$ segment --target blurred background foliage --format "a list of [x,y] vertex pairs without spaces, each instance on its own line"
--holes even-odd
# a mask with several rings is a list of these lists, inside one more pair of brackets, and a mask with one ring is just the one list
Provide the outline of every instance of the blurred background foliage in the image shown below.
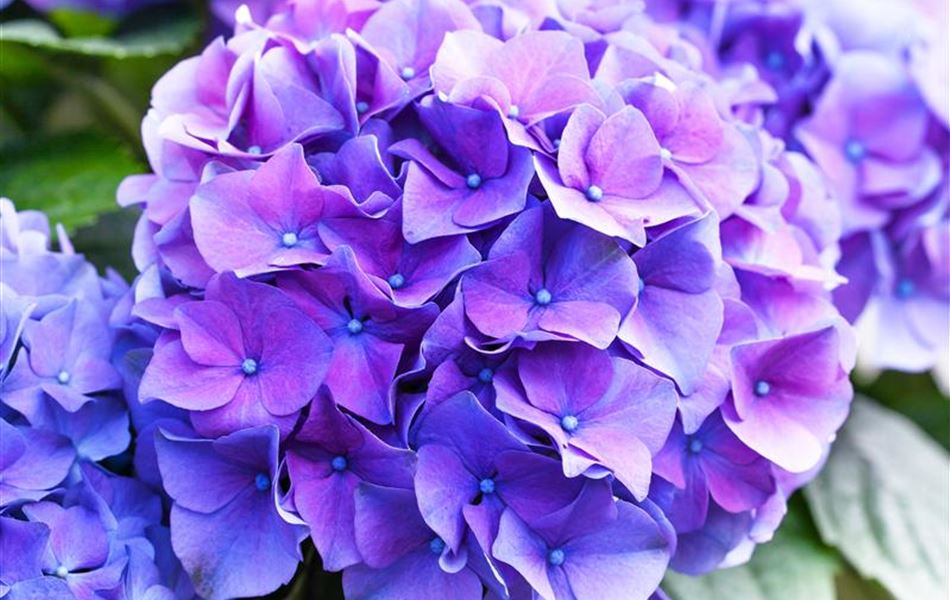
[[[120,210],[115,203],[115,189],[125,175],[149,171],[138,130],[154,82],[180,59],[197,53],[210,37],[223,31],[200,0],[152,6],[116,19],[65,9],[41,15],[19,0],[0,11],[0,195],[12,198],[20,209],[42,209],[68,229],[76,247],[100,268],[113,267],[130,281],[136,274],[128,252],[137,215],[134,209]],[[673,600],[926,600],[947,597],[948,553],[950,400],[929,375],[889,372],[855,378],[856,398],[853,414],[835,443],[824,470],[812,484],[792,498],[786,519],[771,543],[760,546],[749,563],[700,578],[671,574],[663,586]],[[340,575],[322,572],[312,547],[308,545],[298,578],[272,598],[340,598]]]

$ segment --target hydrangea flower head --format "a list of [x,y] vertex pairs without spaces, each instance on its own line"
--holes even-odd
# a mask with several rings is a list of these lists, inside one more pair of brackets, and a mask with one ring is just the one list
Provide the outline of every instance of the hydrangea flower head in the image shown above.
[[[791,31],[806,21],[793,11],[743,13],[747,23],[769,23],[777,39],[741,35],[735,15],[705,41],[633,4],[487,5],[445,0],[397,0],[390,2],[280,3],[238,11],[234,34],[177,66],[157,84],[143,132],[154,174],[127,180],[120,199],[144,208],[137,234],[138,279],[130,318],[150,334],[135,412],[157,441],[141,443],[139,464],[157,464],[162,476],[151,480],[172,498],[170,542],[200,595],[220,597],[270,593],[294,574],[301,540],[309,535],[325,569],[341,571],[345,597],[446,597],[479,600],[486,591],[504,598],[653,598],[668,567],[697,574],[723,566],[772,534],[788,494],[814,471],[849,409],[853,333],[834,305],[832,291],[844,279],[829,266],[845,224],[804,142],[795,152],[776,136],[808,128],[768,118],[784,106],[806,111],[809,102],[776,103],[772,83],[808,62],[794,54]],[[727,62],[745,56],[772,70],[767,78]],[[701,27],[710,15],[683,5],[679,18]],[[730,44],[720,66],[709,44]],[[203,537],[240,549],[230,555]]]

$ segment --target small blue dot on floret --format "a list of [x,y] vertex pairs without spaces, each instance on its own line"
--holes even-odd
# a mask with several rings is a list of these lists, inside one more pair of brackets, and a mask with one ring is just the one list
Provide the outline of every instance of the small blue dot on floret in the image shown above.
[[849,140],[845,145],[844,152],[849,161],[853,163],[861,162],[867,156],[867,148],[862,142],[855,140]]
[[771,386],[768,382],[763,380],[760,380],[755,383],[754,387],[754,391],[755,395],[761,397],[765,396],[769,394],[771,390]]
[[253,145],[247,148],[247,153],[254,155],[260,155],[262,152],[262,148],[257,145]]
[[241,369],[244,374],[248,375],[252,375],[256,373],[258,369],[258,365],[257,361],[252,358],[245,358],[241,365]]
[[641,276],[639,279],[638,277],[638,294],[642,293],[645,287],[645,282]]
[[703,443],[701,440],[694,438],[690,439],[688,444],[688,448],[691,453],[696,454],[700,452],[703,448]]
[[69,574],[68,568],[63,565],[59,565],[54,572],[55,576],[60,578],[64,578]]
[[431,540],[429,544],[430,551],[435,554],[440,554],[444,551],[446,544],[441,538],[437,537]]
[[358,319],[354,318],[347,323],[347,329],[350,333],[354,335],[358,334],[362,332],[364,328],[363,322]]
[[480,187],[482,180],[480,176],[476,173],[471,173],[466,178],[466,183],[467,187],[474,190]]
[[515,119],[519,118],[520,114],[520,107],[516,105],[511,105],[507,113],[509,118]]
[[284,247],[289,248],[294,246],[298,243],[299,239],[297,234],[293,232],[287,232],[282,235],[281,239],[281,243]]
[[62,370],[57,374],[56,378],[59,383],[63,385],[68,384],[71,379],[70,373],[64,370]]
[[480,382],[485,383],[489,383],[493,380],[493,376],[494,372],[491,368],[485,367],[480,370],[477,376]]
[[346,469],[348,465],[347,458],[341,455],[339,455],[332,458],[331,463],[331,467],[336,471],[342,471]]
[[407,66],[402,69],[400,73],[401,78],[406,81],[410,80],[416,76],[416,72],[413,67]]
[[483,478],[479,483],[479,490],[484,494],[489,495],[495,493],[495,483],[493,479],[489,478]]
[[915,285],[910,279],[901,279],[898,283],[895,289],[896,296],[900,299],[906,299],[913,295],[915,291]]
[[535,294],[535,303],[541,306],[545,306],[551,303],[552,299],[551,293],[545,288],[540,288]]
[[552,566],[558,566],[562,565],[565,561],[565,554],[563,550],[559,548],[549,550],[547,559],[548,563]]
[[392,289],[398,289],[402,288],[405,284],[405,278],[401,273],[396,273],[388,277],[387,281]]
[[764,62],[766,67],[771,70],[776,71],[782,69],[785,65],[785,57],[779,50],[772,50],[766,54]]
[[263,473],[258,473],[255,477],[255,482],[254,480],[255,488],[259,491],[265,491],[269,489],[271,485],[271,481],[268,475]]
[[560,422],[562,429],[570,433],[576,431],[579,425],[579,422],[576,416],[572,415],[566,415],[561,418]]
[[596,185],[591,185],[585,190],[585,195],[588,200],[594,202],[600,201],[603,197],[604,194],[603,189]]
[[356,110],[358,114],[362,114],[366,113],[369,109],[369,104],[364,101],[358,101],[355,106]]

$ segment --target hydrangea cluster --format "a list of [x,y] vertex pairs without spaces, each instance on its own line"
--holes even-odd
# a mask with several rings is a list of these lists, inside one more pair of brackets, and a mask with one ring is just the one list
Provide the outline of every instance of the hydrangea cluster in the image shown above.
[[163,513],[160,486],[153,489],[139,480],[115,474],[127,470],[131,418],[123,394],[130,376],[125,357],[133,347],[146,345],[147,340],[136,333],[127,316],[131,303],[127,285],[115,274],[100,279],[94,267],[74,252],[63,230],[58,231],[60,251],[50,250],[50,224],[40,212],[28,211],[17,213],[11,201],[0,198],[0,471],[0,596],[14,600],[24,598],[62,599],[125,598],[156,600],[193,597],[193,587],[171,548],[168,528],[162,524]]
[[948,40],[948,6],[940,1],[844,0],[758,2],[742,0],[727,3],[681,2],[663,17],[678,22],[685,34],[705,40],[707,69],[734,80],[734,86],[744,89],[745,121],[759,122],[813,159],[826,177],[842,211],[843,236],[838,270],[849,282],[834,291],[834,302],[849,321],[856,322],[861,339],[862,361],[871,367],[921,371],[950,364],[947,331],[950,327],[950,211],[947,174],[950,167],[950,47]]
[[[5,206],[3,252],[4,311],[3,348],[20,349],[2,384],[5,422],[23,435],[61,435],[65,468],[28,488],[3,519],[38,539],[33,570],[3,567],[1,585],[60,585],[91,598],[88,573],[119,573],[113,588],[139,599],[144,584],[158,597],[230,598],[264,595],[293,579],[309,536],[326,570],[340,571],[347,598],[651,598],[668,568],[694,574],[741,562],[779,526],[788,495],[813,475],[848,412],[855,350],[851,329],[831,299],[843,278],[832,269],[841,229],[840,211],[814,163],[762,126],[756,89],[709,70],[701,44],[632,3],[464,3],[459,0],[394,0],[384,3],[344,1],[282,3],[266,20],[241,9],[234,34],[175,67],[157,83],[142,134],[154,174],[129,177],[118,190],[121,204],[142,206],[132,253],[140,274],[128,292],[118,280],[103,281],[78,256],[48,252],[45,224]],[[140,482],[111,475],[93,463],[124,452]],[[77,559],[61,548],[92,537],[103,542]],[[129,423],[137,439],[127,452]],[[103,434],[109,417],[122,422]]]

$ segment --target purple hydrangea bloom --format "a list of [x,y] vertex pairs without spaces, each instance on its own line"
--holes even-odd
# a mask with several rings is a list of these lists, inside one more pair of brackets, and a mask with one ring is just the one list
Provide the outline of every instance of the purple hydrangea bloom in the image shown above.
[[[499,558],[515,567],[542,597],[553,598],[606,595],[611,598],[626,595],[647,599],[657,587],[668,565],[672,534],[668,525],[643,508],[624,501],[611,501],[608,486],[590,485],[574,502],[557,513],[530,525],[526,523],[510,508],[503,513],[493,551]],[[637,536],[624,535],[625,531],[637,531]]]
[[349,247],[342,247],[332,256],[323,269],[310,273],[289,275],[280,281],[283,288],[333,341],[332,357],[328,361],[326,384],[337,403],[374,422],[384,424],[392,422],[393,414],[390,397],[390,389],[406,347],[412,346],[434,319],[437,309],[432,303],[414,309],[398,306],[377,287],[357,265],[355,257]]
[[[541,157],[536,158],[538,175],[560,217],[578,222],[605,234],[622,238],[641,246],[646,242],[645,226],[659,225],[683,216],[696,215],[700,212],[700,203],[674,182],[673,176],[665,175],[659,143],[643,113],[633,107],[626,107],[608,117],[592,106],[584,105],[571,115],[558,146],[557,162]],[[614,149],[620,144],[625,144],[637,140],[632,151],[617,155]]]
[[223,174],[198,188],[189,204],[196,245],[204,260],[216,271],[233,271],[239,276],[253,275],[301,264],[320,264],[329,256],[317,234],[318,224],[327,204],[345,200],[339,193],[319,185],[317,178],[305,161],[301,146],[293,144],[278,152],[255,171],[241,171]]
[[355,419],[340,412],[329,395],[324,393],[315,400],[307,420],[296,434],[287,452],[287,469],[294,486],[295,505],[301,516],[310,527],[310,535],[319,552],[325,569],[335,571],[361,562],[362,558],[357,547],[354,530],[355,507],[354,492],[362,482],[389,487],[410,488],[414,456],[409,450],[393,448],[381,441]]
[[57,486],[64,482],[75,460],[75,451],[69,439],[52,431],[27,427],[17,427],[4,420],[0,420],[0,487],[0,507],[5,508],[25,501],[41,499]]
[[344,572],[343,585],[345,596],[355,598],[375,597],[394,600],[409,594],[414,596],[476,600],[482,597],[482,583],[477,574],[467,565],[464,558],[448,568],[442,566],[444,558],[449,551],[445,543],[428,528],[417,510],[413,490],[379,486],[363,483],[357,489],[355,499],[357,517],[355,523],[357,545],[365,563],[349,568]]
[[287,523],[278,511],[276,500],[278,429],[270,425],[238,431],[216,439],[187,439],[160,433],[156,441],[159,465],[164,487],[174,501],[171,513],[171,541],[176,553],[189,573],[197,591],[202,597],[212,599],[264,594],[291,579],[301,558],[299,545],[306,534],[306,528]]
[[[632,362],[582,344],[561,344],[551,343],[519,355],[517,375],[519,381],[499,380],[498,408],[506,413],[534,424],[548,435],[561,453],[565,475],[573,477],[587,473],[597,476],[605,467],[638,498],[643,499],[648,492],[652,458],[662,447],[675,416],[676,394],[671,383]],[[518,389],[519,382],[523,389],[523,395]]]
[[548,207],[538,207],[526,211],[511,223],[493,245],[487,261],[464,275],[461,286],[467,317],[477,329],[490,338],[505,341],[519,336],[531,340],[558,339],[580,340],[600,348],[606,348],[615,338],[622,318],[636,301],[636,267],[617,242],[590,230],[573,227],[557,218]]
[[27,416],[36,414],[45,394],[50,396],[67,411],[74,412],[92,400],[90,394],[119,388],[119,375],[110,363],[111,335],[106,323],[90,304],[75,301],[51,312],[37,322],[28,323],[24,333],[24,355],[17,361],[4,382],[4,402]]
[[808,470],[820,460],[825,445],[847,416],[847,399],[853,394],[846,370],[842,367],[840,334],[831,326],[817,331],[804,333],[777,340],[765,340],[735,346],[732,351],[732,399],[723,405],[724,418],[728,426],[746,444],[784,469],[795,472]]
[[212,436],[275,422],[287,432],[293,424],[296,413],[310,401],[323,381],[327,370],[326,360],[332,350],[329,340],[293,303],[289,297],[268,286],[238,279],[232,274],[223,274],[210,282],[204,301],[185,303],[174,310],[179,333],[158,348],[143,376],[139,394],[144,399],[157,398],[176,406],[194,411],[192,421],[200,432]]
[[510,145],[500,116],[495,112],[451,104],[430,97],[418,106],[419,117],[427,131],[442,150],[446,160],[440,160],[414,139],[395,144],[391,151],[414,160],[409,165],[405,183],[403,233],[410,243],[437,237],[480,230],[520,211],[525,207],[527,189],[533,175],[529,151]]
[[675,423],[665,446],[655,457],[655,473],[678,488],[666,513],[678,531],[686,532],[700,528],[706,521],[711,500],[720,508],[733,513],[743,512],[762,506],[776,489],[770,462],[743,444],[728,428],[720,415],[714,413],[694,432],[687,436],[679,422]]

